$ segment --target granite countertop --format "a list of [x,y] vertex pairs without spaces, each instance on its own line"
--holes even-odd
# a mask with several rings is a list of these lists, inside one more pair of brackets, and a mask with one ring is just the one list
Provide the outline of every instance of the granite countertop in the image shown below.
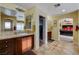
[[25,36],[34,35],[34,33],[30,33],[24,32],[26,33],[21,33],[9,32],[1,32],[0,35],[0,40],[8,39],[13,38],[21,37]]

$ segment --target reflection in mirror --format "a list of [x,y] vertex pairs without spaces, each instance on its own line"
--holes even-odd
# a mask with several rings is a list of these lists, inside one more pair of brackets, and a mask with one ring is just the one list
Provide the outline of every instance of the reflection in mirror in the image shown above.
[[6,7],[0,7],[0,17],[1,15],[0,20],[1,23],[0,24],[1,31],[13,31],[14,29],[13,28],[16,21],[16,15],[15,17],[16,13],[16,10],[10,9]]
[[4,27],[4,30],[7,31],[11,31],[12,29],[12,20],[6,19],[6,21],[5,19],[3,23]]
[[19,31],[24,31],[24,25],[26,25],[22,22],[18,22],[16,25],[16,30]]

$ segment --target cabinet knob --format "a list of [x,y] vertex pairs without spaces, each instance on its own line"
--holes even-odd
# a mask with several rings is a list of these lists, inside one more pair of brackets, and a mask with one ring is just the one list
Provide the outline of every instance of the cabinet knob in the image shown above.
[[5,47],[7,48],[9,46],[6,45]]
[[4,41],[7,43],[9,41]]

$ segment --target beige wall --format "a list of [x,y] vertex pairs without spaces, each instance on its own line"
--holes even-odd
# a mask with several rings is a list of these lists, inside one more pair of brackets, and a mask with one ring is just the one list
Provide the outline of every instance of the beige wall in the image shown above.
[[51,31],[52,31],[53,21],[52,16],[47,16],[48,20],[47,24],[48,26],[48,32]]
[[[78,24],[78,19],[79,21],[78,16],[78,11],[76,11],[74,12],[62,15],[57,16],[53,16],[52,19],[57,21],[57,25],[58,25],[58,21],[64,18],[73,18],[73,36],[74,42],[78,44],[79,43],[78,40],[79,42],[78,35],[79,33],[76,31],[75,30],[76,25]],[[52,33],[55,34],[51,36],[53,37],[55,37],[53,38],[58,39],[58,27],[54,25],[53,26],[53,30]]]

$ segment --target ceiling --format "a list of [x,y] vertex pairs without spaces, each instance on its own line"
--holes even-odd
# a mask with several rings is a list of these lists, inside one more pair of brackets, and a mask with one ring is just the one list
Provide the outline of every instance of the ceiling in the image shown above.
[[16,5],[20,6],[27,9],[31,8],[35,6],[36,6],[43,11],[50,15],[52,15],[63,14],[67,13],[72,12],[79,9],[79,3],[60,3],[60,6],[58,7],[53,6],[58,3],[16,3]]

